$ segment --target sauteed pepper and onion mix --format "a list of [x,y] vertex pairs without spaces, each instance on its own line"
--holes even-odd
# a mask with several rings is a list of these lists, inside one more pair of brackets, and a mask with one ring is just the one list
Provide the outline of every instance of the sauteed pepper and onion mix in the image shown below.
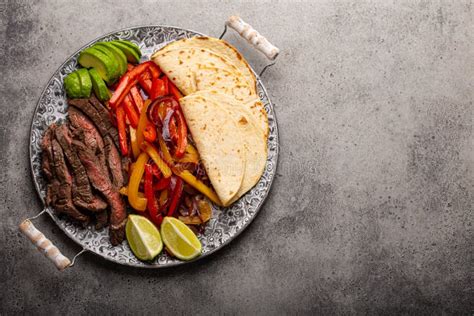
[[178,100],[182,97],[180,92],[153,61],[148,61],[135,66],[128,64],[128,70],[112,88],[113,92],[108,104],[111,117],[118,130],[121,156],[130,158],[128,185],[121,188],[120,192],[128,197],[129,204],[138,213],[147,217],[159,228],[164,216],[174,216],[189,225],[202,225],[212,217],[211,205],[207,199],[219,205],[220,201],[210,184],[205,171],[199,160],[199,155],[194,145]]

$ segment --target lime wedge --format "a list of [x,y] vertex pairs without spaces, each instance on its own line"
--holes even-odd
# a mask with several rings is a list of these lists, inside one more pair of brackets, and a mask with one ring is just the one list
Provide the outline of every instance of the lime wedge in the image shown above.
[[136,257],[142,260],[151,260],[157,256],[162,250],[163,244],[158,230],[153,223],[143,216],[137,215],[129,215],[126,227],[126,235],[129,245]]
[[165,244],[169,252],[176,257],[182,260],[190,260],[200,255],[202,250],[201,244],[199,240],[192,230],[181,221],[173,217],[165,217],[161,225],[161,232],[164,244]]

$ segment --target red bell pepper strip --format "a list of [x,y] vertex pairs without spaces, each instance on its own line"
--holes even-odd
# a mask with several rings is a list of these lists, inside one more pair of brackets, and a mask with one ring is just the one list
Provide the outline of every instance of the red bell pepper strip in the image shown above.
[[173,83],[171,80],[168,80],[168,86],[169,94],[171,94],[178,102],[179,100],[179,99],[183,97],[183,96],[179,90]]
[[143,131],[143,134],[144,138],[147,142],[152,143],[156,140],[157,135],[155,126],[151,123],[148,123]]
[[176,183],[175,181],[175,186],[172,192],[172,195],[170,205],[168,211],[167,216],[173,216],[178,206],[183,190],[183,181],[180,177],[175,177]]
[[161,172],[157,165],[155,164],[153,164],[152,167],[152,172],[154,177],[159,178],[161,176]]
[[130,90],[130,93],[135,105],[139,112],[140,114],[142,110],[144,103],[143,99],[139,91],[137,86],[133,86]]
[[158,182],[154,184],[153,189],[156,191],[160,191],[168,187],[170,183],[171,177],[167,177],[169,178],[161,178]]
[[149,163],[145,166],[144,189],[145,196],[147,200],[147,209],[151,219],[153,223],[159,226],[161,223],[158,217],[158,210],[159,208],[158,203],[154,195],[153,182],[153,174],[152,167]]
[[149,95],[150,95],[152,87],[152,85],[151,74],[149,70],[146,70],[139,78],[139,82],[140,86],[144,89],[148,96]]
[[166,90],[165,88],[166,86],[163,80],[157,78],[153,78],[152,83],[151,95],[150,93],[149,97],[153,100],[161,96],[167,95],[166,94]]
[[170,81],[168,77],[167,76],[163,76],[162,79],[164,83],[165,89],[164,87],[165,92],[164,90],[164,95],[168,95],[169,93],[169,83]]
[[132,87],[136,85],[140,76],[141,76],[143,72],[147,70],[151,64],[155,64],[151,61],[140,64],[123,75],[120,80],[116,90],[114,92],[109,102],[109,106],[114,109],[121,103]]
[[130,124],[133,128],[137,128],[138,126],[139,119],[139,115],[136,110],[132,102],[132,100],[129,93],[124,99],[122,103],[123,108],[130,122]]
[[178,106],[175,111],[175,115],[177,122],[178,127],[177,134],[177,145],[175,153],[175,157],[179,158],[183,157],[187,144],[187,126],[183,115],[181,111],[181,108]]
[[150,79],[139,79],[139,83],[148,96],[152,93],[152,80]]
[[121,106],[117,108],[116,112],[118,129],[119,139],[120,149],[123,156],[127,156],[128,154],[128,146],[126,129],[125,118],[125,112],[122,106]]
[[161,73],[161,71],[159,67],[153,62],[150,62],[149,69],[149,70],[151,74],[152,79],[158,79]]

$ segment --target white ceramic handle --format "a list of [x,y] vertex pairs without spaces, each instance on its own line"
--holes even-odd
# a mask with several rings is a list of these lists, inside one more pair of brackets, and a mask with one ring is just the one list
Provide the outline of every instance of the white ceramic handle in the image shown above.
[[279,49],[275,46],[270,43],[267,39],[258,32],[251,26],[245,22],[238,16],[232,16],[226,21],[226,25],[230,27],[235,30],[258,50],[264,54],[268,59],[273,60],[276,58],[279,53]]
[[65,269],[71,265],[71,261],[60,252],[58,248],[37,229],[30,220],[27,219],[19,225],[19,229],[47,258],[53,262],[57,269],[61,271]]

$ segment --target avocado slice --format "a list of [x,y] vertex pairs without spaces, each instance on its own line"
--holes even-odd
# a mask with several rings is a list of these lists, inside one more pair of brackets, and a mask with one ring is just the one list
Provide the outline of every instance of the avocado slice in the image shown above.
[[110,93],[105,83],[95,68],[90,68],[89,72],[91,79],[93,89],[96,96],[100,101],[105,101],[109,99],[110,97]]
[[94,49],[98,50],[109,57],[109,58],[115,62],[117,66],[117,70],[114,76],[115,79],[112,80],[115,81],[120,77],[122,68],[121,70],[122,65],[121,65],[119,60],[116,58],[114,53],[108,47],[100,45],[95,44],[91,47]]
[[96,68],[97,71],[102,79],[108,84],[112,84],[118,77],[119,70],[118,69],[118,63],[115,59],[111,59],[107,54],[103,53],[99,50],[91,47],[86,49],[80,53],[78,60],[79,64],[86,68]]
[[140,58],[142,54],[140,49],[135,43],[125,40],[115,40],[115,42],[121,43],[128,46],[129,47],[135,50],[135,51]]
[[134,49],[122,43],[116,41],[112,41],[111,43],[122,51],[126,56],[128,61],[135,64],[139,63],[140,59],[140,57]]
[[99,42],[94,45],[94,47],[95,47],[107,49],[113,54],[119,65],[120,75],[120,76],[124,74],[127,70],[127,59],[124,53],[119,49],[113,45],[108,42]]
[[81,97],[85,98],[89,98],[91,94],[92,86],[92,84],[90,76],[88,70],[84,68],[82,68],[76,71],[79,77],[81,85]]
[[64,79],[64,84],[66,92],[68,97],[73,98],[80,98],[81,96],[81,84],[79,76],[77,72],[78,71],[76,71],[67,75]]

